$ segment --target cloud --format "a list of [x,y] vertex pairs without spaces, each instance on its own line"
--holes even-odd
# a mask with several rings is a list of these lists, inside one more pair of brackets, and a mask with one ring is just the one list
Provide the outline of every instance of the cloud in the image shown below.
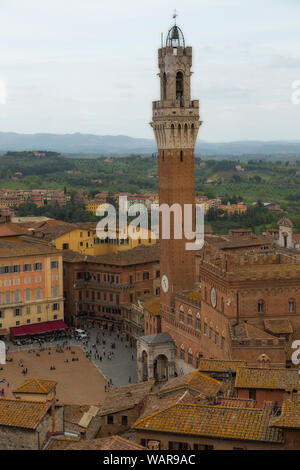
[[0,79],[0,105],[5,105],[7,100],[7,95],[5,81]]
[[270,67],[273,68],[300,68],[300,58],[297,58],[280,55],[273,55],[271,61]]

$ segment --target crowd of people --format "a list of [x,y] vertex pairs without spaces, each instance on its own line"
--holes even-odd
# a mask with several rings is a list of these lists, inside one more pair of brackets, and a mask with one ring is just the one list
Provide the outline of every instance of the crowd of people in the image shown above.
[[[99,331],[97,332],[95,342],[92,342],[89,332],[95,326],[88,323],[84,325],[84,328],[87,333],[87,338],[83,339],[82,342],[85,352],[87,358],[92,358],[101,362],[106,358],[110,361],[115,360],[115,353],[116,345],[117,341],[124,342],[125,348],[132,348],[132,345],[126,341],[124,336],[118,328],[117,331],[105,330],[99,326]],[[105,387],[105,391],[108,391],[110,386],[114,385],[113,384],[111,379],[109,379],[107,384]],[[128,382],[131,383],[131,376],[128,377]],[[131,359],[134,360],[134,355],[132,352]]]

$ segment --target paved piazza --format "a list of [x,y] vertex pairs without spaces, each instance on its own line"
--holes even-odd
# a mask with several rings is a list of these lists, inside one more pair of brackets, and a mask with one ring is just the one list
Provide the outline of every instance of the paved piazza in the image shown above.
[[[80,341],[70,340],[67,345],[71,347],[71,351],[65,348],[63,353],[56,351],[56,345],[62,346],[63,340],[52,343],[45,343],[46,350],[40,352],[38,343],[28,346],[18,346],[8,343],[9,349],[7,358],[13,358],[13,361],[0,366],[0,380],[5,379],[9,384],[5,382],[0,382],[0,391],[4,388],[5,396],[9,398],[13,397],[12,391],[27,379],[34,377],[54,380],[58,382],[57,397],[61,402],[70,403],[98,404],[103,402],[108,380],[112,380],[112,385],[118,386],[136,382],[136,358],[135,349],[130,347],[124,338],[118,337],[116,333],[103,332],[96,328],[88,329],[90,338],[86,346]],[[22,372],[23,368],[19,364],[20,359],[28,370],[26,376]],[[86,352],[92,352],[92,358],[86,358]],[[95,358],[96,349],[102,360]],[[96,338],[98,333],[100,342],[96,344]],[[115,349],[111,349],[111,343],[115,343]],[[109,352],[114,352],[110,360]],[[50,366],[55,366],[55,370],[50,370]],[[71,360],[78,357],[78,361]],[[32,348],[35,352],[29,352]]]

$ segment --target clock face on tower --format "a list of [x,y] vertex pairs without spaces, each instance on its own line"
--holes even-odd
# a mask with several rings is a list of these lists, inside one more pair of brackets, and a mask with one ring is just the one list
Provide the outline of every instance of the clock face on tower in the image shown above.
[[169,288],[169,283],[168,279],[166,275],[163,275],[161,281],[162,288],[164,293],[167,293]]
[[217,304],[217,296],[215,287],[214,286],[211,290],[211,304],[213,308],[215,308]]

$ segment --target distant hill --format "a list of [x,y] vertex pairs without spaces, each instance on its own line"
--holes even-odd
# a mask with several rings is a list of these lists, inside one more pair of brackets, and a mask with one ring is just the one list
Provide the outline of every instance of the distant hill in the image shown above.
[[[10,132],[0,132],[0,152],[12,151],[41,150],[53,151],[68,154],[87,154],[91,157],[101,154],[149,154],[156,151],[156,145],[154,139],[133,138],[128,136],[120,135],[113,136],[107,135],[79,134],[81,133],[67,134],[21,134]],[[222,143],[211,143],[199,140],[196,146],[196,153],[206,155],[262,155],[279,154],[283,155],[292,154],[300,154],[300,141],[242,141]]]

